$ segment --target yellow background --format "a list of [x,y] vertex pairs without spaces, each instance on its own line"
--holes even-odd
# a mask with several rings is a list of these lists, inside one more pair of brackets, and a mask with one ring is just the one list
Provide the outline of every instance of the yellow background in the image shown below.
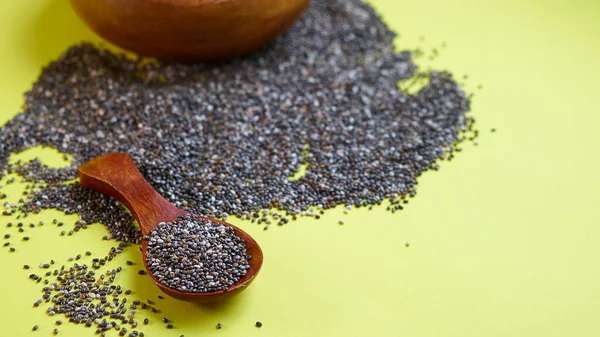
[[[399,49],[440,49],[441,56],[433,61],[421,57],[422,68],[449,69],[465,81],[467,90],[475,93],[473,108],[481,134],[480,146],[467,145],[452,163],[442,163],[442,171],[425,174],[420,181],[418,195],[403,212],[392,215],[383,209],[353,209],[347,217],[338,209],[329,212],[318,221],[305,219],[262,232],[262,227],[230,218],[256,238],[265,250],[264,268],[256,282],[244,293],[228,303],[207,307],[167,299],[159,303],[162,313],[149,316],[153,323],[140,329],[150,336],[376,336],[444,337],[461,336],[600,336],[600,231],[598,155],[600,140],[600,1],[586,1],[372,0],[384,18],[401,35],[396,42]],[[74,43],[84,40],[99,41],[73,14],[66,0],[5,0],[0,2],[0,125],[19,112],[23,92],[29,88],[42,67]],[[57,228],[49,225],[26,230],[32,241],[22,243],[15,228],[4,228],[5,218],[0,218],[0,234],[11,233],[17,252],[11,254],[0,246],[0,336],[50,336],[54,320],[32,306],[41,287],[29,281],[21,264],[36,266],[53,258],[62,265],[69,256],[89,250],[102,257],[113,243],[99,240],[106,232],[101,224],[70,237],[59,237]],[[147,277],[136,275],[140,265],[126,268],[116,282],[133,289],[137,299],[154,298],[159,294]],[[62,324],[60,336],[93,336],[93,332],[81,326]],[[54,153],[32,151],[25,156],[41,155],[48,164],[62,163]],[[126,249],[118,264],[128,259],[140,262],[136,247]],[[168,331],[157,320],[164,315],[174,320],[176,328]],[[3,188],[11,200],[19,199],[20,185]],[[59,212],[47,211],[32,219],[51,221]],[[257,319],[265,323],[261,330],[253,326]],[[36,333],[29,332],[34,323],[41,326]],[[213,328],[218,321],[224,325],[221,331]],[[72,222],[77,216],[59,216]],[[336,224],[343,217],[345,225]]]

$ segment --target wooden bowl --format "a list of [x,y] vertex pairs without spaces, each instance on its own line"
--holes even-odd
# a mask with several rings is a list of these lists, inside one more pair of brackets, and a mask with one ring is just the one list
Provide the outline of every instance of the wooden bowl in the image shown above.
[[310,0],[71,0],[72,6],[81,19],[87,23],[95,32],[115,45],[142,55],[177,61],[210,61],[237,56],[250,52],[266,44],[290,27],[301,15],[310,4]]

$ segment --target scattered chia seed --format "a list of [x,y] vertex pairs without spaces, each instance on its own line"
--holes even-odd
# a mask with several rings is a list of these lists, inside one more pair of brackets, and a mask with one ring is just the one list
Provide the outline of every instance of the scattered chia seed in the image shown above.
[[[49,316],[64,315],[64,318],[55,321],[55,325],[61,325],[67,317],[69,322],[76,324],[83,324],[87,327],[97,326],[97,334],[113,329],[124,335],[127,331],[125,324],[135,328],[139,323],[134,319],[136,310],[128,310],[125,305],[129,301],[127,297],[120,298],[127,291],[119,285],[114,284],[115,279],[122,268],[108,269],[103,272],[94,272],[88,265],[75,262],[71,265],[64,265],[54,271],[53,277],[43,288],[43,296],[34,303],[34,307],[38,307],[44,302],[49,304],[45,311]],[[97,259],[111,261],[124,250],[127,244],[123,242],[117,247],[111,248],[106,257]],[[38,282],[43,278],[35,274],[31,274],[28,278]],[[140,336],[141,334],[134,330],[130,333]],[[140,303],[140,301],[128,298],[134,303]],[[46,276],[51,277],[47,272]]]
[[246,255],[246,248],[243,240],[236,236],[232,228],[194,217],[189,214],[178,218],[168,223],[161,223],[151,231],[151,235],[147,249],[147,259],[150,272],[163,284],[173,289],[189,292],[207,292],[225,289],[234,284],[245,275],[249,266],[248,261],[250,257]]
[[221,329],[222,328],[222,324],[220,323],[219,322],[216,326],[216,329]]
[[[25,96],[24,111],[0,129],[0,172],[10,170],[38,187],[31,189],[16,208],[23,216],[53,207],[69,214],[78,213],[82,220],[76,223],[74,231],[96,222],[105,223],[113,239],[139,244],[142,235],[132,223],[133,217],[111,198],[66,181],[76,178],[78,165],[104,153],[118,151],[129,153],[152,186],[172,203],[192,213],[220,218],[235,215],[248,220],[263,209],[277,208],[280,215],[301,216],[313,205],[325,210],[343,204],[361,207],[416,193],[417,178],[423,172],[434,168],[438,159],[452,159],[457,143],[466,140],[459,132],[473,130],[473,118],[466,115],[470,101],[449,73],[433,71],[427,74],[417,74],[409,52],[395,52],[393,43],[394,35],[370,6],[358,0],[314,0],[302,19],[287,33],[262,50],[247,56],[217,63],[186,64],[134,61],[88,44],[74,46],[56,61],[44,68],[38,80]],[[9,155],[35,145],[51,146],[73,155],[72,166],[58,169],[47,167],[38,160],[8,164]],[[398,90],[398,81],[424,75],[430,81],[414,95]],[[306,168],[304,176],[291,179],[302,167]]]
[[32,329],[32,331],[37,331],[39,327],[37,326],[39,325],[34,325]]
[[[142,238],[130,214],[111,198],[67,181],[77,177],[76,168],[87,160],[111,151],[128,152],[152,186],[175,205],[190,212],[220,218],[235,215],[268,226],[273,218],[281,225],[302,215],[319,219],[324,210],[343,204],[347,215],[352,206],[372,208],[386,200],[399,200],[416,195],[417,177],[426,170],[437,170],[437,159],[452,159],[464,138],[459,132],[473,130],[473,118],[466,115],[471,102],[448,72],[430,72],[428,85],[413,95],[397,90],[397,82],[417,75],[409,52],[394,52],[393,35],[369,5],[356,0],[314,0],[302,20],[263,51],[230,61],[206,64],[144,63],[130,60],[85,43],[71,48],[57,61],[47,66],[25,99],[24,111],[0,129],[0,176],[9,170],[35,184],[18,203],[2,214],[9,215],[19,211],[17,218],[52,208],[80,216],[69,236],[95,222],[104,223],[111,234],[104,238],[138,244]],[[231,231],[209,222],[186,227],[164,224],[154,229],[148,248],[150,271],[166,285],[177,290],[203,292],[227,288],[245,275],[249,260],[242,242]],[[48,315],[63,315],[75,324],[96,325],[96,333],[102,336],[112,328],[126,335],[125,323],[137,327],[134,317],[139,301],[128,309],[119,295],[132,293],[112,284],[121,267],[102,273],[93,271],[108,262],[126,246],[124,242],[104,259],[97,258],[92,266],[76,263],[56,271],[50,281],[32,273],[31,280],[46,283],[43,297],[33,304],[37,307],[48,302]],[[38,160],[8,164],[9,154],[42,144],[73,154],[72,166],[60,169],[48,168]],[[156,313],[160,311],[141,302],[141,308]],[[303,166],[306,172],[302,177],[291,179]],[[196,233],[209,234],[204,240],[191,237]],[[388,211],[397,212],[403,207],[394,204]],[[174,222],[191,223],[190,219],[180,218]],[[145,336],[134,330],[128,336]],[[23,223],[18,223],[19,232],[24,232]],[[278,213],[266,211],[275,207]]]

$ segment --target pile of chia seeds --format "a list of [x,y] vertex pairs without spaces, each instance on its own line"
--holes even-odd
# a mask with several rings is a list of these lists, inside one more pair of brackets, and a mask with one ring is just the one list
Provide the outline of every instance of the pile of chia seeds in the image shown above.
[[247,255],[244,241],[236,235],[233,229],[207,220],[187,215],[166,223],[161,223],[151,231],[151,235],[148,239],[147,258],[148,267],[153,275],[163,284],[175,290],[186,292],[209,292],[227,289],[244,276],[250,267],[248,261],[251,257]]
[[[327,209],[339,205],[372,206],[390,198],[396,204],[405,197],[414,195],[417,178],[423,171],[437,168],[437,159],[450,156],[462,138],[458,133],[471,129],[473,120],[465,116],[470,101],[448,72],[430,72],[428,85],[412,96],[398,90],[398,83],[417,74],[409,52],[395,52],[393,42],[394,35],[371,7],[358,0],[314,0],[305,15],[290,31],[262,50],[247,56],[219,63],[190,65],[133,60],[87,44],[73,46],[61,58],[47,66],[25,98],[24,111],[0,129],[0,166],[5,173],[16,172],[35,186],[19,205],[8,205],[7,215],[17,211],[22,216],[48,208],[80,213],[83,223],[103,222],[117,240],[139,242],[141,233],[131,225],[132,218],[112,200],[67,181],[76,177],[76,167],[90,159],[109,152],[126,152],[132,157],[149,183],[169,201],[192,213],[221,218],[234,215],[255,221],[263,209],[276,209],[284,215],[279,224],[301,215],[319,216],[310,208]],[[8,165],[8,155],[36,145],[47,145],[74,156],[72,166],[59,170],[46,167],[38,161]],[[306,165],[306,174],[298,179],[290,179],[302,166]]]

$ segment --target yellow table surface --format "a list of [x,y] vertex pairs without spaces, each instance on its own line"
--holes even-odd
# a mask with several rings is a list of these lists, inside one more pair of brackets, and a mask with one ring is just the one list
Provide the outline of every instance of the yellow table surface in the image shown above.
[[[600,117],[600,1],[585,1],[373,0],[383,17],[401,35],[397,40],[398,49],[440,49],[441,56],[434,60],[418,59],[422,68],[450,69],[459,78],[466,74],[465,89],[475,94],[472,107],[481,133],[480,146],[467,145],[452,163],[443,162],[440,172],[426,173],[419,182],[419,194],[402,213],[391,214],[383,209],[354,209],[346,217],[340,208],[330,211],[319,220],[305,219],[265,231],[260,226],[229,218],[258,239],[266,258],[260,276],[247,291],[228,303],[204,307],[169,299],[159,302],[162,313],[150,315],[151,324],[141,329],[149,336],[408,336],[412,337],[489,336],[600,336],[600,244],[599,179]],[[78,20],[65,0],[5,0],[0,2],[0,125],[19,112],[23,92],[29,88],[44,66],[73,44],[83,40],[101,41]],[[17,253],[0,250],[0,336],[50,336],[55,318],[46,316],[42,307],[35,309],[31,305],[40,295],[40,287],[27,279],[29,272],[20,268],[25,262],[33,266],[52,259],[65,264],[67,257],[89,250],[103,256],[114,242],[101,241],[106,229],[98,224],[73,236],[59,237],[57,228],[47,225],[26,231],[33,239],[23,243],[15,228],[4,228],[8,218],[0,218],[0,234],[12,233]],[[127,268],[115,281],[133,290],[135,297],[156,299],[159,293],[148,278],[136,275],[139,265]],[[62,162],[54,151],[32,150],[21,155],[22,159],[38,156],[51,165]],[[71,324],[62,324],[60,336],[93,336],[93,331]],[[49,221],[55,217],[72,223],[77,215],[64,216],[48,210],[30,219]],[[128,259],[141,262],[137,247],[131,247],[118,259],[121,266]],[[11,200],[18,200],[22,184],[3,188]],[[166,330],[158,318],[165,316],[175,320],[175,330]],[[265,323],[261,330],[253,326],[257,319]],[[34,324],[41,325],[38,332],[29,331]],[[345,226],[337,225],[338,218],[345,218]],[[217,322],[223,323],[223,330],[214,329]]]

